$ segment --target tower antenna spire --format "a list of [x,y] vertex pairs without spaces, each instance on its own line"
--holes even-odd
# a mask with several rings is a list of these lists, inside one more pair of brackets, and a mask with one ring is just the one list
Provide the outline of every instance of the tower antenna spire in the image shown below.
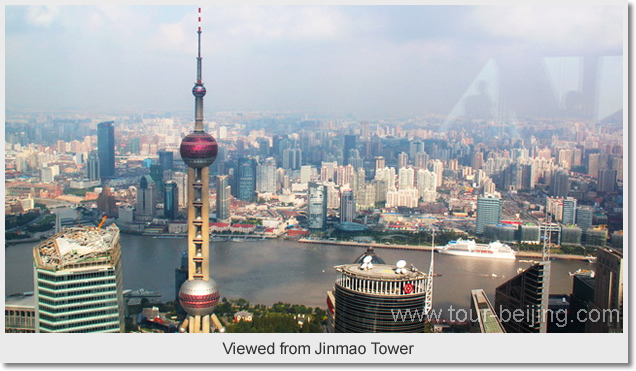
[[197,83],[201,84],[202,82],[202,67],[201,46],[202,21],[201,12],[201,7],[199,7],[198,10],[198,28],[197,32],[198,36],[198,44],[197,65]]
[[202,68],[201,45],[201,36],[202,32],[201,21],[201,6],[198,9],[198,26],[197,30],[198,40],[197,47],[198,45],[197,62],[197,80],[193,88],[192,92],[195,97],[195,132],[204,132],[203,123],[203,98],[206,94],[206,90],[203,84],[202,79]]

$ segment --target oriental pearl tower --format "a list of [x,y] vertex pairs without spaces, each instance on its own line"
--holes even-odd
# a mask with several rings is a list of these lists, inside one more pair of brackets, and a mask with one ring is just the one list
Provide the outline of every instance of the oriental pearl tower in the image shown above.
[[181,286],[179,294],[179,302],[187,313],[187,317],[180,326],[180,332],[199,333],[210,333],[213,325],[219,322],[215,317],[211,317],[220,297],[220,293],[217,283],[210,278],[209,263],[209,167],[217,158],[218,146],[216,140],[209,134],[204,131],[203,118],[203,98],[206,94],[206,90],[202,82],[201,32],[201,8],[198,8],[198,32],[197,80],[192,90],[195,100],[195,124],[194,131],[188,134],[182,141],[180,147],[180,153],[182,158],[187,165],[188,197],[187,211],[188,227],[188,280]]

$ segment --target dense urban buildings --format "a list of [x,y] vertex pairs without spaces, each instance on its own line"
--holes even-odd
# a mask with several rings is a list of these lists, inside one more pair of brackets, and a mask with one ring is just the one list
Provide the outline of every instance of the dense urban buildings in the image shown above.
[[124,332],[124,309],[122,291],[122,279],[120,231],[114,224],[105,228],[85,227],[67,228],[35,247],[33,253],[35,274],[36,318],[36,332],[40,333]]
[[[201,79],[201,57],[199,52],[195,88],[195,129],[192,133],[191,112],[174,109],[94,112],[64,111],[53,112],[7,110],[5,129],[5,211],[7,240],[39,242],[54,233],[48,227],[59,203],[71,210],[72,217],[55,218],[56,232],[65,226],[94,225],[105,215],[124,232],[163,242],[188,238],[188,247],[175,276],[177,301],[180,290],[190,313],[181,328],[190,332],[219,330],[210,314],[220,292],[210,279],[209,241],[284,240],[333,244],[423,245],[431,227],[437,225],[450,240],[460,237],[486,243],[500,240],[531,261],[537,258],[542,242],[547,242],[553,254],[579,258],[597,277],[565,276],[555,278],[575,280],[569,308],[590,308],[622,312],[624,183],[624,135],[622,111],[593,118],[591,98],[582,106],[574,99],[583,91],[560,91],[554,75],[545,76],[545,96],[571,97],[554,103],[551,116],[521,110],[506,118],[510,97],[470,96],[487,73],[504,80],[497,71],[485,69],[458,100],[453,112],[402,113],[390,116],[368,112],[359,115],[328,112],[227,111],[213,106],[203,119],[203,97],[206,92]],[[500,284],[495,301],[510,310],[528,305],[564,307],[564,297],[547,303],[538,290],[548,287],[549,266],[538,264],[505,283],[499,272],[477,272]],[[366,325],[345,317],[346,311],[371,316],[351,301],[360,299],[371,306],[378,304],[368,292],[350,286],[346,278],[329,296],[340,330]],[[35,303],[32,312],[15,297],[6,301],[12,331],[35,331]],[[491,321],[498,311],[481,292],[472,292],[472,304],[480,315],[478,332],[500,331]],[[373,286],[382,281],[381,262],[373,259],[374,269],[361,269],[362,259],[339,274]],[[548,59],[542,60],[547,69],[575,60],[591,72],[596,59]],[[589,325],[588,332],[622,332],[622,321]],[[542,332],[546,326],[529,321],[529,331]],[[505,332],[523,331],[508,324]],[[337,316],[336,306],[349,306]],[[210,202],[215,204],[215,215],[209,214]],[[577,331],[586,331],[586,324],[578,323]],[[506,95],[501,84],[492,89]],[[595,89],[585,84],[585,93]],[[488,97],[496,106],[488,107]]]

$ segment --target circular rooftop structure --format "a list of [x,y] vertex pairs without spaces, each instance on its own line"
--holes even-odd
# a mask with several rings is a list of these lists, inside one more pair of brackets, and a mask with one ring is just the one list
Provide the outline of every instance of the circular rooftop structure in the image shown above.
[[371,262],[373,264],[386,264],[386,262],[376,254],[373,248],[374,247],[367,247],[366,251],[361,254],[353,263],[354,264],[362,264],[366,256],[370,256],[372,257]]

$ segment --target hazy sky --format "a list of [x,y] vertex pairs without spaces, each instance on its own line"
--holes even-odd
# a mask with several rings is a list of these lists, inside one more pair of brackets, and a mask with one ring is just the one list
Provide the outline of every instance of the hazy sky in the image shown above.
[[[205,99],[206,111],[244,110],[331,112],[386,115],[403,114],[450,113],[491,59],[508,75],[523,79],[520,85],[532,86],[531,80],[543,72],[545,57],[582,56],[621,56],[623,51],[623,16],[626,6],[314,6],[203,6],[203,80],[208,92]],[[120,109],[153,110],[188,110],[194,105],[190,91],[196,78],[196,6],[6,6],[5,47],[6,107],[42,110],[74,109],[107,111]],[[616,104],[622,106],[621,86],[613,94]],[[621,65],[610,70],[622,77]],[[534,91],[523,100],[532,101]]]

